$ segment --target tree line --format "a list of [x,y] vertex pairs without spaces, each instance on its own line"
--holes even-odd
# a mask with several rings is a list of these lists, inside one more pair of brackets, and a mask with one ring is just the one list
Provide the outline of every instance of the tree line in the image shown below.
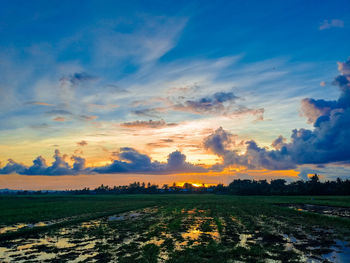
[[288,183],[283,179],[276,179],[269,182],[265,180],[234,179],[228,186],[221,184],[213,186],[207,186],[203,184],[202,186],[195,186],[190,183],[185,183],[181,186],[177,185],[174,183],[171,185],[165,184],[161,186],[149,183],[148,184],[137,182],[122,186],[115,186],[111,187],[103,185],[93,189],[87,188],[76,190],[54,191],[2,191],[1,194],[16,194],[20,195],[29,194],[72,194],[81,195],[104,194],[161,194],[194,193],[198,194],[205,193],[243,195],[350,195],[350,179],[343,180],[339,178],[334,181],[329,181],[321,182],[318,175],[316,174],[306,180],[300,180]]

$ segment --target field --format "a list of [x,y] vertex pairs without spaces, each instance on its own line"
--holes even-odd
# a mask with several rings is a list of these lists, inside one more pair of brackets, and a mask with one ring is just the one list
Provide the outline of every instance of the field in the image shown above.
[[350,219],[349,215],[350,197],[293,197],[206,195],[158,195],[54,196],[47,196],[0,196],[0,262],[224,262],[350,262]]

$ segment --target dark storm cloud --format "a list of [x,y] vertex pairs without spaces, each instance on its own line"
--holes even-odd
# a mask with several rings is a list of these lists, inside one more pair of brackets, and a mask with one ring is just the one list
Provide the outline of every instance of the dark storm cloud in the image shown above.
[[314,126],[313,130],[305,129],[293,129],[290,142],[286,143],[282,137],[277,138],[272,144],[276,150],[269,150],[258,146],[254,140],[246,142],[247,149],[245,154],[240,155],[228,147],[231,139],[232,135],[221,128],[215,131],[215,133],[206,138],[204,143],[205,147],[223,158],[224,166],[233,164],[244,165],[251,168],[282,169],[294,169],[297,165],[308,164],[315,164],[319,165],[337,162],[350,162],[350,89],[350,59],[346,62],[337,64],[341,75],[336,77],[333,83],[339,87],[341,93],[337,101],[318,100],[310,98],[302,100],[302,109],[303,113]]
[[274,148],[278,150],[279,150],[285,145],[286,141],[286,139],[282,136],[280,136],[274,140],[271,145]]
[[61,155],[59,150],[55,150],[54,158],[54,162],[49,166],[46,164],[46,160],[40,156],[33,160],[33,165],[29,167],[25,166],[21,164],[17,163],[10,158],[6,166],[0,169],[0,174],[6,174],[15,173],[25,175],[71,175],[76,174],[87,171],[85,168],[85,159],[75,156],[71,157],[74,162],[72,168],[66,161],[68,155]]
[[71,167],[67,161],[68,156],[60,154],[59,150],[55,150],[54,161],[49,167],[46,163],[46,160],[40,156],[33,160],[33,165],[29,167],[26,166],[9,159],[7,165],[0,169],[0,174],[8,174],[15,173],[25,175],[73,175],[80,174],[103,173],[142,173],[165,174],[177,172],[203,172],[207,170],[203,167],[194,165],[186,162],[186,156],[178,151],[172,152],[168,157],[168,161],[165,163],[161,163],[156,161],[152,161],[150,157],[141,153],[134,149],[129,147],[124,147],[113,155],[119,159],[115,160],[109,165],[92,168],[87,168],[85,159],[78,156],[72,156],[70,160],[75,161]]
[[205,171],[205,169],[199,166],[194,165],[186,162],[186,156],[178,151],[169,154],[167,163],[161,163],[156,161],[152,162],[149,156],[140,153],[134,149],[129,147],[125,147],[120,149],[120,151],[117,155],[120,160],[114,160],[112,164],[102,167],[98,167],[93,170],[94,172],[103,173],[162,173],[185,172],[196,172]]
[[8,159],[8,163],[4,167],[0,169],[0,174],[4,174],[19,173],[23,173],[26,169],[27,167],[21,164],[16,162],[12,159]]
[[77,156],[72,156],[72,158],[70,159],[74,160],[73,169],[73,170],[78,172],[80,171],[84,171],[86,167],[86,160],[84,158]]
[[291,162],[290,156],[283,151],[274,150],[270,151],[264,148],[260,148],[255,141],[251,140],[246,142],[246,154],[240,154],[235,150],[231,150],[230,145],[232,145],[232,139],[233,135],[220,127],[211,135],[207,137],[204,141],[204,146],[209,150],[223,159],[223,163],[214,166],[213,168],[216,170],[220,170],[227,166],[232,165],[241,165],[247,167],[251,169],[260,169],[262,168],[275,170],[278,169],[291,169],[296,167],[295,163]]

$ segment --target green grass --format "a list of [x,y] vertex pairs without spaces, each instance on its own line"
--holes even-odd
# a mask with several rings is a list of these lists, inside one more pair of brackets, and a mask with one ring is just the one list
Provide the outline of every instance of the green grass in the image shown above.
[[329,223],[334,224],[338,223],[347,225],[348,219],[328,217],[311,213],[293,211],[287,208],[274,206],[275,203],[302,203],[350,207],[350,197],[334,196],[319,196],[315,197],[305,196],[240,196],[218,195],[117,195],[75,196],[71,195],[63,196],[34,196],[0,196],[0,225],[10,225],[18,223],[33,223],[71,217],[90,218],[103,216],[117,212],[130,210],[157,205],[161,205],[167,207],[172,210],[173,215],[173,219],[169,227],[175,231],[179,229],[179,223],[181,220],[181,210],[194,208],[203,209],[210,208],[212,214],[218,224],[217,217],[219,212],[222,213],[226,210],[237,214],[256,215],[263,214],[267,216],[283,215],[295,219],[302,219],[306,220],[312,224],[321,219],[325,224]]
[[156,204],[156,199],[142,196],[112,196],[108,195],[104,196],[97,195],[99,196],[0,196],[0,224],[8,225],[18,223],[35,223],[41,221],[45,221],[69,217],[85,215],[111,213],[122,210],[130,210],[148,206],[152,206]]

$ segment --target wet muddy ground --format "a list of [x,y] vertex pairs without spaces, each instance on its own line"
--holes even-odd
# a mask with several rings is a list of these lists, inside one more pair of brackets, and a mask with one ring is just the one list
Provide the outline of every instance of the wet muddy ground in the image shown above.
[[298,203],[296,204],[278,204],[278,205],[287,207],[298,210],[299,211],[304,211],[322,214],[327,215],[343,217],[350,218],[350,208],[348,207],[344,207],[328,206],[324,205],[306,204]]
[[181,204],[177,205],[152,207],[123,213],[88,221],[67,227],[52,230],[27,237],[4,241],[0,242],[0,262],[350,262],[350,248],[347,242],[338,238],[334,229],[325,227],[311,226],[297,221],[292,225],[288,219],[281,215],[273,216],[248,210],[243,207],[234,206],[229,203],[220,206],[213,204],[205,205]]
[[[143,208],[130,208],[128,212],[111,214],[95,219],[85,219],[78,223],[69,220],[75,217],[64,217],[52,220],[42,220],[35,223],[18,223],[0,226],[0,258],[0,262],[145,262],[248,262],[350,262],[350,249],[349,244],[350,220],[343,211],[348,208],[332,209],[328,206],[302,205],[294,206],[293,199],[288,197],[288,203],[280,197],[239,197],[202,195],[198,196],[141,197],[144,199],[155,199],[157,204]],[[115,198],[117,207],[126,201]],[[135,207],[135,197],[130,197],[130,205]],[[24,235],[20,232],[27,229],[32,231]],[[17,231],[20,235],[7,235]],[[285,202],[283,206],[275,204]],[[63,221],[65,226],[59,225]]]

